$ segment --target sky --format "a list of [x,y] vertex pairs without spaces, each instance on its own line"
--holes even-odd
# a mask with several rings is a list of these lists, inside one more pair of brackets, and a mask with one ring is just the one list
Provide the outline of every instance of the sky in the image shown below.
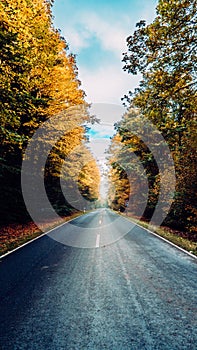
[[126,51],[126,38],[133,33],[136,23],[143,19],[150,23],[154,17],[157,0],[84,0],[55,0],[53,7],[54,24],[56,28],[60,29],[69,46],[70,52],[76,53],[77,64],[79,71],[79,78],[82,83],[82,87],[86,93],[88,102],[97,103],[111,103],[120,104],[122,96],[137,86],[139,82],[139,78],[131,75],[123,71],[122,53]]
[[76,54],[76,61],[78,69],[79,79],[82,83],[81,87],[86,92],[86,101],[92,104],[91,113],[96,115],[101,120],[100,125],[95,125],[89,130],[90,147],[97,160],[104,166],[105,158],[105,151],[109,145],[110,138],[114,133],[114,123],[119,120],[125,111],[122,105],[121,98],[130,91],[132,91],[138,86],[141,76],[133,76],[123,71],[122,53],[127,51],[126,42],[126,38],[134,32],[136,23],[143,19],[149,23],[154,19],[157,0],[73,0],[55,0],[52,11],[54,17],[53,22],[55,27],[61,30],[61,34],[66,40],[69,46],[69,52]]

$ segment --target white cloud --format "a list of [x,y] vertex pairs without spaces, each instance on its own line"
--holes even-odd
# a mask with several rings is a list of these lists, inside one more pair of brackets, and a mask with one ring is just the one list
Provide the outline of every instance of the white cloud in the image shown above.
[[91,65],[88,64],[88,55],[87,58],[87,63],[82,65],[78,65],[79,69],[79,78],[82,83],[82,87],[86,93],[88,102],[103,102],[121,104],[121,97],[128,93],[129,90],[133,90],[138,85],[140,78],[135,76],[128,75],[128,73],[123,72],[121,60],[122,58],[122,52],[126,50],[126,38],[128,34],[126,29],[124,27],[124,22],[113,23],[111,18],[108,22],[98,15],[94,13],[82,13],[79,19],[77,16],[77,22],[72,23],[72,26],[68,32],[69,42],[71,42],[75,52],[80,56],[80,50],[84,48],[91,47],[92,50],[99,50],[94,46],[94,42],[93,38],[97,38],[100,43],[101,48],[104,52],[111,51],[110,63],[106,64],[106,58],[104,63],[100,60],[91,70]]
[[67,22],[64,28],[63,33],[70,46],[72,51],[79,54],[82,48],[86,48],[92,45],[91,39],[96,38],[100,43],[102,49],[107,50],[112,52],[120,57],[121,52],[125,49],[126,45],[126,38],[128,35],[128,31],[124,24],[124,21],[116,22],[115,25],[112,19],[105,20],[100,16],[92,12],[86,12],[84,13],[80,13],[80,16],[73,17],[71,22]]
[[76,54],[79,54],[81,50],[82,49],[87,47],[91,44],[89,44],[89,40],[91,36],[91,32],[90,34],[85,28],[81,27],[81,25],[73,19],[72,22],[67,22],[63,29],[63,35],[68,43],[71,50],[73,52]]
[[94,36],[99,40],[101,45],[104,50],[109,50],[114,52],[114,53],[119,55],[125,47],[126,38],[127,36],[127,32],[124,27],[124,22],[118,23],[114,25],[113,20],[109,21],[110,20],[106,21],[105,20],[94,13],[90,13],[83,16],[82,15],[82,19],[81,23],[85,26],[84,27],[89,34],[90,35]]
[[105,152],[109,146],[110,142],[110,140],[108,139],[92,139],[89,143],[88,145],[90,148],[93,154],[98,161],[102,161],[103,164],[105,161]]
[[121,104],[121,98],[131,90],[137,87],[139,82],[140,78],[136,76],[132,76],[127,73],[123,72],[121,65],[111,64],[104,66],[100,67],[95,71],[91,71],[84,67],[80,67],[79,74],[79,78],[82,83],[82,88],[86,92],[87,96],[87,101],[95,103],[110,103]]
[[149,24],[155,16],[155,12],[149,4],[145,2],[141,7],[141,13],[138,13],[137,18],[135,11],[129,13],[123,12],[118,14],[118,19],[113,16],[103,16],[102,12],[98,13],[88,10],[84,11],[79,8],[79,12],[75,10],[75,11],[70,18],[66,17],[65,23],[62,29],[63,34],[71,47],[72,51],[78,54],[80,53],[81,49],[86,48],[90,46],[90,39],[96,38],[100,43],[101,47],[105,50],[109,50],[118,55],[126,48],[126,39],[131,33],[135,28],[135,24],[142,19],[145,19]]

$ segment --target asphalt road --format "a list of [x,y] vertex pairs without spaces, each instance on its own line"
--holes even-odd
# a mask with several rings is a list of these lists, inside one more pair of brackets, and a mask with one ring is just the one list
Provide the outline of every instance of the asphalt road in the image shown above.
[[73,350],[92,350],[115,349],[142,350],[147,349],[192,350],[197,348],[196,306],[197,276],[197,260],[161,240],[150,233],[107,210],[101,210],[80,217],[1,259],[0,266],[0,350]]

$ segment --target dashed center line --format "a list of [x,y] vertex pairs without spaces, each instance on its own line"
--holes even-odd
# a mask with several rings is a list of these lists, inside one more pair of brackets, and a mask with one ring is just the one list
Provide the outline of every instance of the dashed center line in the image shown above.
[[96,248],[99,248],[100,240],[100,234],[97,234],[96,241]]

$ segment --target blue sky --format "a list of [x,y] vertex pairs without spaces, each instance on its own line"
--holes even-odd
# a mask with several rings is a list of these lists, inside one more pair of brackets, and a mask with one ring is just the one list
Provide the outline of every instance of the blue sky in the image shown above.
[[[76,55],[79,78],[81,80],[83,89],[87,95],[86,100],[90,103],[96,104],[96,112],[100,112],[98,116],[101,120],[101,126],[95,125],[89,133],[94,151],[97,149],[97,156],[103,152],[105,147],[109,142],[109,138],[113,133],[113,123],[120,119],[125,110],[116,108],[115,114],[112,105],[121,106],[121,98],[131,90],[138,86],[140,77],[130,75],[122,69],[123,65],[121,61],[122,57],[122,53],[126,51],[126,38],[133,33],[136,23],[142,19],[145,19],[149,23],[154,19],[157,0],[96,0],[55,0],[53,7],[54,24],[56,28],[60,29],[69,46],[69,50]],[[100,103],[102,108],[97,108]],[[108,103],[111,107],[107,107]]]
[[120,104],[123,95],[137,86],[139,81],[139,77],[134,77],[123,71],[121,62],[122,54],[126,49],[126,38],[132,33],[135,28],[135,24],[142,19],[146,19],[149,23],[154,17],[157,0],[96,0],[55,0],[53,7],[54,23],[56,28],[60,29],[62,34],[65,38],[69,45],[70,51],[77,55],[77,65],[79,69],[79,78],[82,82],[82,86],[86,93],[88,102],[115,103]]

